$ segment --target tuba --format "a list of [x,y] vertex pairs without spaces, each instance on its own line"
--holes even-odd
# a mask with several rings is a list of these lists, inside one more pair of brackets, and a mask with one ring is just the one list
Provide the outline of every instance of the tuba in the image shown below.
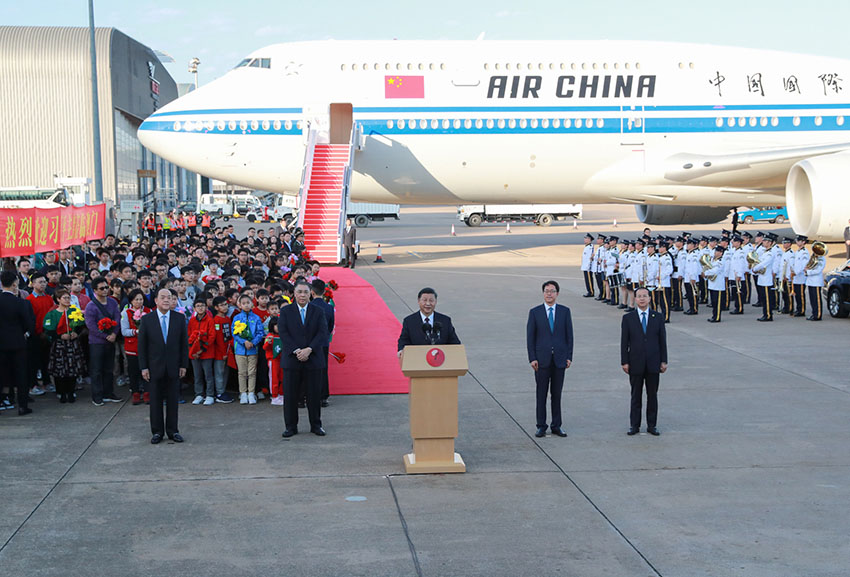
[[819,241],[815,241],[812,245],[812,254],[805,268],[806,270],[810,270],[814,268],[817,264],[819,260],[819,257],[828,255],[828,248],[823,242]]
[[754,265],[759,264],[760,262],[757,252],[754,250],[747,254],[746,258],[749,268],[752,269]]

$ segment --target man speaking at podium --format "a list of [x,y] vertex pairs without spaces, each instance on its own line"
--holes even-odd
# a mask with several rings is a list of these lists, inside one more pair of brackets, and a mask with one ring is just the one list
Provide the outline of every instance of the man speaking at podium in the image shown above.
[[418,298],[419,312],[411,314],[403,320],[401,333],[398,342],[398,354],[400,357],[405,345],[454,345],[461,344],[452,324],[451,318],[435,311],[437,300],[437,295],[434,289],[426,287],[419,291]]

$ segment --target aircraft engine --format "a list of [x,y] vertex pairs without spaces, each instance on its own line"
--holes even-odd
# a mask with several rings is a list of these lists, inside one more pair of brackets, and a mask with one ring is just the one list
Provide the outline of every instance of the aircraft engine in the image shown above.
[[820,240],[843,240],[843,231],[850,218],[850,151],[805,159],[793,165],[788,175],[786,185],[786,196],[789,218],[795,232]]
[[638,219],[645,224],[656,225],[697,224],[711,224],[727,219],[732,209],[731,207],[717,207],[650,205],[636,205],[635,207]]

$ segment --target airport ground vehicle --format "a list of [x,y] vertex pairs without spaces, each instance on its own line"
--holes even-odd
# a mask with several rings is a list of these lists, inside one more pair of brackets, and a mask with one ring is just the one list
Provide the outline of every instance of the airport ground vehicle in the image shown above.
[[264,213],[264,208],[259,199],[250,194],[235,194],[218,193],[214,194],[207,194],[201,195],[201,201],[198,211],[210,213],[228,220],[235,214],[243,216],[248,220],[252,221],[260,219]]
[[748,224],[752,224],[753,222],[764,221],[781,224],[788,220],[788,214],[787,207],[764,207],[762,208],[755,208],[748,211],[739,212],[739,221]]
[[18,188],[0,188],[0,208],[55,208],[69,205],[69,200],[67,191],[63,188],[16,187]]
[[474,227],[478,226],[483,222],[533,222],[540,226],[550,226],[554,220],[563,220],[568,217],[581,218],[582,212],[582,204],[505,204],[495,205],[490,204],[486,205],[463,205],[458,207],[458,219],[462,221],[469,226]]
[[382,221],[389,218],[399,220],[400,204],[369,203],[349,202],[347,206],[347,217],[352,219],[355,225],[360,228],[368,226],[373,221]]
[[826,283],[826,289],[827,309],[832,317],[843,318],[850,316],[850,260],[847,260],[841,267],[837,268],[826,275],[825,279]]
[[297,217],[297,196],[284,194],[275,194],[273,202],[270,206],[269,213],[270,217],[278,221],[288,224]]

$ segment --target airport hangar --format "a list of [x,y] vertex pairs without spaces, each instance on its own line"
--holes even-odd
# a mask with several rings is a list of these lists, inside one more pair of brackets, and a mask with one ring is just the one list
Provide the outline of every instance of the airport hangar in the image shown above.
[[[85,27],[48,27],[0,26],[0,141],[0,187],[53,187],[55,176],[94,178],[94,165],[90,47],[89,29]],[[137,129],[145,118],[177,97],[191,85],[177,85],[153,50],[114,28],[96,28],[95,34],[103,185],[103,200],[118,207],[122,200],[139,200],[137,169],[156,170],[161,207],[196,199],[196,175],[160,158],[144,148],[137,137]],[[152,182],[143,179],[143,193],[149,192]]]

